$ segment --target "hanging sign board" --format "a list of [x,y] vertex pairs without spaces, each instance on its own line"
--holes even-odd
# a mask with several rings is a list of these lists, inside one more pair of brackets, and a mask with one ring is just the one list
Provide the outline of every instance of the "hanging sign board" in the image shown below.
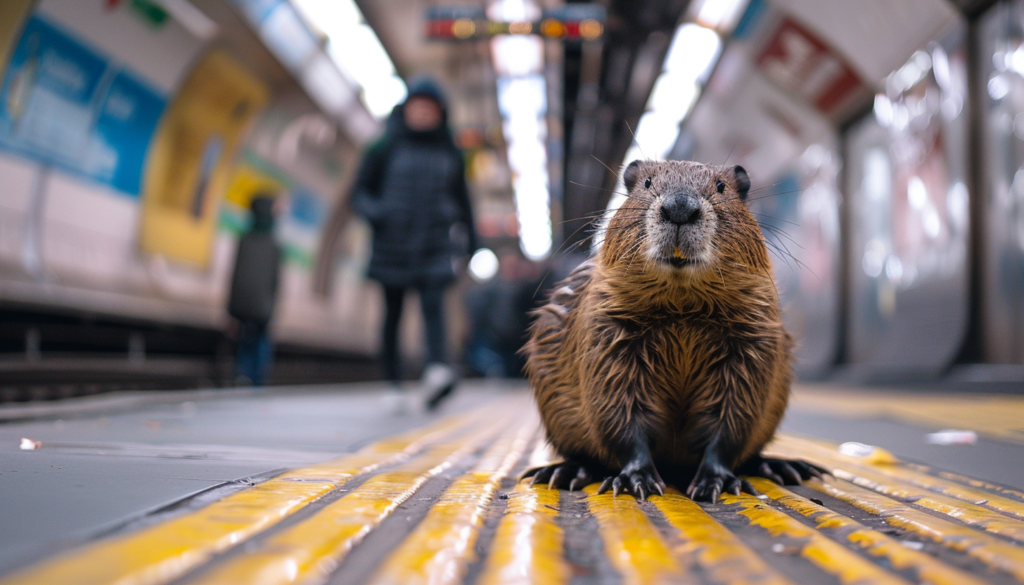
[[845,60],[815,35],[789,17],[783,17],[757,60],[757,64],[770,79],[789,91],[801,96],[823,113],[829,114],[837,110],[865,86],[859,77]]

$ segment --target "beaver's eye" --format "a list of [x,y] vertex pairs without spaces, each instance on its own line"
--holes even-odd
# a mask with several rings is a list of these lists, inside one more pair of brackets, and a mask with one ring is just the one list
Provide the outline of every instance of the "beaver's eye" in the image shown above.
[[650,188],[651,184],[652,183],[650,178],[648,178],[645,180],[644,187],[646,188]]
[[719,180],[716,184],[716,188],[718,193],[723,193],[725,189],[726,185],[723,181]]

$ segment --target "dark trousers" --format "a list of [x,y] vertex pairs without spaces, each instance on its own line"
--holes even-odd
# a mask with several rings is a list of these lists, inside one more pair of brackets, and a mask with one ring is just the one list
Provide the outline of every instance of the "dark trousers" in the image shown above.
[[266,324],[250,321],[241,321],[235,363],[236,376],[246,376],[254,386],[262,386],[265,382],[272,361],[273,351],[273,345],[269,337]]
[[[427,362],[446,363],[446,344],[444,310],[445,285],[423,285],[416,287],[420,297],[426,335],[427,353]],[[385,314],[382,337],[382,358],[384,374],[389,381],[401,381],[401,359],[399,353],[398,331],[406,293],[408,288],[404,287],[384,286]]]

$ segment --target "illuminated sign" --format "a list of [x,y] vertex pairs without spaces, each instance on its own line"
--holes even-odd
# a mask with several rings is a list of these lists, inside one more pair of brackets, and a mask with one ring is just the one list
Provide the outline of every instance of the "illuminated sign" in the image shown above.
[[553,10],[546,10],[538,22],[525,21],[503,22],[488,20],[482,8],[475,6],[437,6],[427,9],[425,32],[428,39],[461,40],[492,37],[499,35],[537,35],[552,39],[575,41],[597,40],[603,35],[606,12],[603,7],[591,5],[569,5]]

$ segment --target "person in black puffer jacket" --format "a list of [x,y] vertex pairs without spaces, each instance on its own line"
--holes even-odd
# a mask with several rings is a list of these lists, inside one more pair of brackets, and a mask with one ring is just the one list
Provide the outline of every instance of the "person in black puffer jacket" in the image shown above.
[[373,229],[372,253],[367,276],[383,285],[386,309],[382,335],[382,361],[386,378],[398,388],[402,376],[398,344],[398,328],[405,294],[410,289],[416,289],[420,296],[426,332],[427,360],[424,376],[430,395],[427,406],[433,409],[452,391],[456,380],[454,370],[447,364],[444,309],[444,291],[456,278],[455,262],[476,250],[476,238],[462,155],[456,146],[447,124],[446,103],[438,85],[425,78],[410,84],[407,100],[395,108],[388,121],[384,135],[368,149],[358,173],[352,198],[354,210],[368,221]]

